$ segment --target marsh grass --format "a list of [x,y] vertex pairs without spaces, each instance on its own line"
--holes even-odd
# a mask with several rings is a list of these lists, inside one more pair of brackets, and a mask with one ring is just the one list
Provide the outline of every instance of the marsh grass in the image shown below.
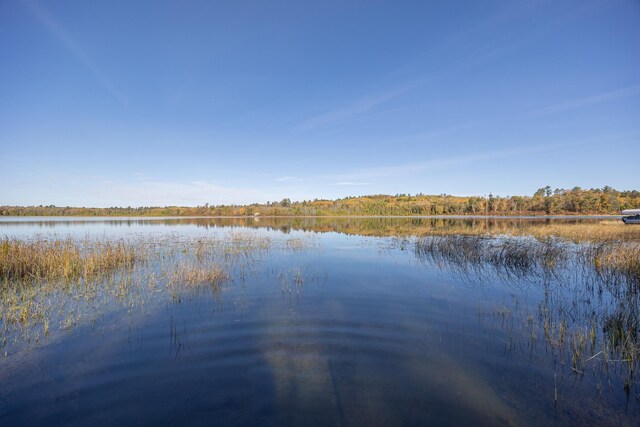
[[309,235],[299,237],[294,237],[286,238],[283,243],[283,249],[287,251],[295,252],[299,252],[306,251],[310,249],[318,247],[318,243],[316,239]]
[[[222,287],[242,283],[257,273],[261,258],[275,248],[285,252],[306,250],[310,245],[305,238],[285,238],[276,240],[251,232],[229,232],[221,235],[186,238],[177,234],[157,238],[153,237],[125,240],[57,239],[38,237],[29,239],[3,238],[0,242],[0,348],[11,342],[38,342],[57,330],[65,331],[98,318],[107,311],[124,309],[133,314],[143,312],[144,307],[166,296],[178,304],[190,296],[202,295],[203,291],[219,299]],[[298,289],[305,283],[314,280],[314,276],[301,268],[297,274],[291,274],[292,283]]]
[[[499,326],[507,331],[512,343],[516,331],[533,349],[540,335],[555,364],[568,367],[577,376],[598,373],[622,375],[626,393],[637,383],[636,376],[640,359],[640,241],[628,240],[575,241],[544,233],[533,236],[529,233],[515,236],[478,234],[474,235],[429,235],[416,240],[415,253],[420,261],[456,272],[475,283],[500,280],[518,287],[528,283],[539,288],[543,299],[534,311],[515,302],[508,306],[501,306],[491,310]],[[512,313],[507,323],[503,313]]]
[[418,259],[424,262],[437,265],[440,269],[445,268],[466,278],[474,280],[486,280],[496,274],[500,277],[513,281],[520,280],[545,278],[549,279],[557,277],[561,273],[577,250],[575,246],[550,238],[541,241],[530,237],[522,237],[500,236],[501,237],[458,235],[439,235],[420,238],[415,242],[414,251]]
[[218,266],[204,267],[193,265],[188,265],[184,264],[175,269],[170,278],[170,283],[174,285],[182,285],[191,286],[208,285],[215,286],[229,279],[228,273]]
[[63,312],[67,312],[62,323],[64,330],[74,323],[68,312],[78,313],[78,308],[68,308],[67,300],[73,301],[75,306],[80,302],[90,301],[96,298],[99,292],[99,283],[109,283],[108,287],[113,293],[125,292],[122,288],[123,278],[131,274],[135,265],[145,261],[147,255],[145,247],[130,241],[99,241],[64,239],[38,239],[26,240],[3,238],[0,242],[0,323],[2,327],[3,343],[6,343],[6,335],[16,330],[23,336],[31,338],[34,326],[40,326],[40,332],[33,335],[37,342],[41,336],[48,336],[51,330],[52,321]]
[[610,282],[619,282],[625,278],[629,285],[640,289],[640,242],[621,242],[614,245],[608,244],[601,244],[586,246],[583,250],[582,255],[585,259],[585,262],[592,265],[597,275],[601,277],[603,281]]
[[557,278],[566,272],[567,267],[579,267],[587,276],[595,275],[603,283],[616,283],[640,289],[640,241],[608,241],[596,243],[589,242],[577,243],[553,236],[508,236],[442,234],[425,236],[416,240],[414,249],[418,258],[442,267],[451,267],[466,276],[474,275],[480,278],[485,277],[487,267],[507,278]]
[[580,223],[573,224],[552,222],[548,223],[530,222],[514,225],[506,222],[488,223],[484,226],[476,225],[472,227],[464,226],[454,226],[435,228],[431,228],[425,231],[424,235],[439,236],[447,236],[451,235],[462,236],[489,236],[493,237],[500,236],[529,236],[539,240],[554,239],[561,239],[576,243],[597,243],[630,241],[640,242],[640,227],[626,224],[618,220],[603,220],[598,222]]
[[[502,329],[505,334],[505,351],[513,358],[521,357],[527,363],[541,364],[546,357],[561,383],[566,376],[571,387],[586,377],[601,385],[603,376],[611,391],[624,391],[629,395],[632,388],[639,386],[637,376],[639,351],[637,314],[639,306],[631,304],[621,307],[616,304],[600,306],[600,312],[589,304],[577,306],[583,297],[549,290],[547,296],[533,311],[530,306],[513,303],[504,303],[485,311],[480,320],[491,319],[488,326],[491,330]],[[534,351],[539,344],[543,346],[544,351]]]
[[33,240],[27,241],[7,238],[3,238],[0,242],[0,280],[4,281],[21,280],[29,280],[37,282],[44,280],[58,280],[67,281],[90,280],[96,277],[107,275],[118,269],[132,268],[135,263],[143,258],[143,253],[138,246],[122,241],[86,242],[79,242],[72,239]]

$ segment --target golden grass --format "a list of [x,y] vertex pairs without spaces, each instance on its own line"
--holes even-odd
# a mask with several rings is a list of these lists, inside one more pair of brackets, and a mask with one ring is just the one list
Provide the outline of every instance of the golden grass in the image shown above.
[[229,280],[229,275],[225,270],[218,266],[201,266],[197,265],[181,264],[170,272],[170,284],[173,286],[185,286],[190,287],[195,286],[208,285],[212,287],[216,287],[221,283]]
[[607,280],[623,277],[630,279],[634,284],[640,286],[640,242],[624,243],[613,245],[601,244],[596,246],[588,247],[585,251],[597,274]]
[[94,318],[104,308],[114,307],[113,301],[130,308],[143,306],[159,292],[167,292],[178,302],[185,294],[205,290],[217,292],[221,284],[230,280],[229,271],[238,270],[243,276],[257,260],[256,255],[268,250],[272,245],[272,240],[253,233],[232,232],[220,237],[203,237],[196,239],[183,239],[179,236],[157,239],[151,237],[130,240],[50,239],[36,237],[32,239],[0,238],[0,348],[7,343],[8,337],[34,339],[50,334],[52,322],[59,323],[62,329],[66,329],[81,321]]
[[597,223],[579,223],[575,224],[557,223],[542,224],[536,223],[524,224],[516,226],[500,227],[475,227],[471,228],[460,226],[430,229],[424,234],[429,235],[466,235],[478,236],[482,235],[491,236],[503,235],[518,236],[531,236],[541,240],[552,238],[559,238],[577,243],[592,242],[640,241],[640,226],[627,225],[619,221],[604,220]]
[[39,240],[27,241],[15,239],[3,238],[0,242],[0,280],[61,280],[68,281],[93,278],[97,276],[108,274],[119,268],[131,268],[137,260],[142,259],[142,254],[138,247],[122,241],[88,242],[83,243],[70,239]]
[[[525,280],[539,281],[545,289],[545,298],[536,309],[538,316],[531,315],[528,309],[518,312],[518,319],[529,319],[521,328],[528,331],[531,346],[535,345],[539,331],[543,331],[544,340],[554,358],[568,363],[576,375],[585,375],[586,368],[607,370],[619,366],[626,372],[625,391],[632,387],[640,358],[640,240],[613,238],[623,227],[613,225],[600,234],[591,233],[593,226],[568,232],[564,226],[524,230],[515,236],[502,233],[490,234],[485,231],[475,233],[427,235],[415,241],[415,254],[420,259],[458,273],[475,281],[505,279],[519,286]],[[494,314],[501,316],[503,326],[506,310],[494,310]]]
[[[419,239],[416,247],[418,255],[425,255],[458,266],[485,263],[513,272],[530,273],[538,267],[551,272],[568,260],[575,249],[563,243],[572,243],[579,244],[579,261],[588,268],[594,270],[604,281],[617,281],[623,278],[640,287],[640,227],[625,224],[620,221],[603,220],[598,223],[563,224],[559,223],[539,224],[534,223],[511,227],[458,227],[434,228]],[[532,237],[537,240],[530,242],[522,237]]]
[[486,267],[492,267],[499,275],[505,273],[507,278],[530,276],[534,277],[538,274],[556,274],[570,262],[575,266],[579,266],[587,273],[595,273],[605,284],[615,284],[624,281],[640,289],[640,241],[609,241],[598,243],[587,242],[576,245],[547,236],[533,239],[528,236],[515,237],[511,236],[463,235],[453,234],[424,236],[416,241],[415,252],[418,258],[441,266],[446,265],[467,275],[472,273],[479,277]]

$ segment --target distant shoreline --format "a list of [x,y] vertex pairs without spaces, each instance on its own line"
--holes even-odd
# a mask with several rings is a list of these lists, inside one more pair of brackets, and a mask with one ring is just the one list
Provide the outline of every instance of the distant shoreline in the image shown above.
[[284,219],[303,218],[312,219],[322,218],[361,219],[479,219],[620,219],[624,215],[602,214],[571,214],[541,215],[530,214],[526,215],[262,215],[258,216],[248,215],[240,216],[190,215],[181,216],[133,215],[44,215],[36,216],[24,215],[0,216],[0,222],[9,219],[93,219],[97,220],[108,219],[147,219],[154,220],[177,219],[251,219],[255,220],[266,219]]
[[264,217],[357,217],[370,218],[377,217],[442,218],[451,217],[472,218],[495,217],[539,217],[617,216],[625,209],[635,209],[640,207],[640,190],[620,191],[606,186],[601,189],[594,188],[586,190],[579,187],[553,190],[549,186],[538,189],[533,195],[495,196],[466,196],[411,194],[386,195],[382,194],[347,197],[333,200],[321,199],[293,201],[288,198],[264,203],[221,205],[204,204],[197,206],[162,206],[90,207],[43,205],[17,206],[0,205],[0,216],[25,216],[68,217],[72,216],[93,217],[197,217],[236,218],[257,216]]

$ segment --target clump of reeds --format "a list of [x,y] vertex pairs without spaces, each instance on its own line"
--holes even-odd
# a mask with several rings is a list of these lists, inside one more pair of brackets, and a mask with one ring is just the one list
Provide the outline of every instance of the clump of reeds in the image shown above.
[[291,293],[295,290],[296,294],[300,292],[300,288],[304,285],[305,281],[305,274],[301,268],[297,268],[285,273],[280,273],[278,277],[282,285],[281,289],[282,293],[288,292]]
[[640,227],[626,225],[620,221],[614,220],[604,220],[596,223],[564,223],[560,222],[548,223],[540,223],[534,222],[520,224],[516,226],[496,227],[471,227],[457,226],[428,229],[426,235],[490,236],[530,236],[540,240],[545,240],[551,238],[559,238],[576,243],[589,242],[595,243],[629,241],[640,241]]
[[0,280],[6,281],[21,280],[61,280],[68,281],[91,278],[110,273],[117,269],[132,267],[137,260],[141,259],[142,255],[140,249],[123,241],[86,242],[82,243],[72,239],[35,240],[29,241],[16,239],[4,238],[0,242]]
[[225,270],[218,266],[212,265],[207,266],[187,264],[186,263],[174,267],[170,272],[170,276],[169,281],[172,286],[185,286],[189,287],[207,285],[212,287],[216,287],[229,279],[229,275]]
[[171,294],[174,300],[180,301],[185,292],[191,293],[204,291],[218,294],[223,284],[236,278],[244,279],[244,275],[252,271],[260,256],[272,247],[271,239],[257,234],[232,232],[221,236],[206,236],[185,239],[178,235],[160,238],[146,237],[139,240],[107,240],[33,237],[28,239],[0,238],[0,347],[6,344],[8,339],[24,339],[28,342],[50,334],[51,325],[60,323],[61,329],[67,329],[78,323],[95,318],[102,308],[110,307],[113,301],[131,308],[145,305],[155,295]]
[[630,243],[626,242],[615,245],[609,245],[601,244],[588,247],[585,251],[597,274],[605,280],[613,282],[618,282],[625,280],[630,284],[640,288],[640,243]]
[[480,264],[483,260],[483,250],[485,246],[485,242],[483,239],[465,235],[454,235],[445,236],[431,236],[420,238],[416,243],[415,250],[419,258],[424,259],[429,259],[441,265],[443,263],[451,264],[463,269]]
[[[544,345],[549,349],[554,361],[571,367],[575,374],[582,375],[586,373],[621,374],[626,392],[638,383],[635,378],[640,360],[640,289],[625,270],[616,270],[616,266],[625,265],[626,255],[610,245],[588,245],[573,253],[572,264],[578,267],[576,281],[565,281],[545,282],[543,299],[537,304],[538,316],[532,316],[527,306],[520,306],[516,300],[513,307],[521,328],[506,327],[502,313],[512,309],[499,306],[494,311],[495,318],[502,319],[501,325],[511,334],[519,329],[529,341],[530,349],[536,345],[538,331],[543,331]],[[600,271],[594,276],[593,271],[594,260],[598,260]],[[596,282],[599,286],[590,286]]]
[[246,254],[254,251],[267,250],[271,247],[272,242],[270,238],[253,233],[245,232],[231,232],[224,240],[227,250],[235,254]]
[[531,238],[526,236],[517,237],[507,236],[441,234],[421,237],[416,241],[415,252],[419,259],[432,262],[439,266],[445,265],[467,274],[474,272],[480,277],[487,267],[492,267],[495,272],[520,278],[527,276],[535,277],[537,273],[556,276],[571,261],[574,266],[582,268],[583,272],[595,277],[601,282],[607,284],[625,283],[640,291],[640,242],[628,241],[608,241],[604,242],[575,244],[553,236]]
[[419,259],[433,262],[440,266],[449,266],[467,275],[472,272],[478,277],[482,277],[486,267],[491,267],[496,272],[511,277],[521,278],[529,275],[534,277],[536,273],[547,274],[554,274],[568,259],[570,248],[562,242],[552,239],[547,239],[540,241],[531,238],[513,237],[497,237],[461,235],[438,235],[422,237],[416,241],[415,252]]
[[4,237],[0,241],[0,325],[3,329],[0,333],[7,336],[12,328],[29,338],[34,326],[41,325],[41,333],[45,336],[49,334],[51,320],[62,315],[67,309],[76,312],[75,308],[96,297],[101,288],[118,295],[125,295],[127,290],[122,288],[122,283],[128,283],[124,276],[131,276],[134,265],[146,257],[146,252],[143,246],[131,241],[97,241],[87,240],[34,238],[30,240]]
[[294,251],[300,251],[305,250],[308,246],[309,242],[304,239],[300,238],[290,238],[285,241],[285,248]]

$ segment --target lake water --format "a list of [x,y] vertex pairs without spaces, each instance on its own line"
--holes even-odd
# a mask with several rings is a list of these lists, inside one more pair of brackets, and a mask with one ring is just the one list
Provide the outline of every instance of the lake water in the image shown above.
[[[611,320],[617,315],[636,316],[626,294],[620,295],[570,263],[551,276],[529,271],[508,271],[480,264],[467,269],[443,256],[424,257],[416,249],[416,236],[447,227],[498,229],[553,223],[579,224],[590,219],[541,219],[367,218],[225,219],[1,218],[0,236],[24,239],[67,237],[86,241],[110,239],[152,242],[148,261],[133,273],[124,292],[97,292],[91,299],[67,289],[46,294],[52,300],[49,333],[44,335],[39,324],[28,330],[5,325],[5,338],[0,357],[0,425],[305,425],[640,425],[640,392],[629,363],[604,359],[598,352],[611,338]],[[225,242],[209,260],[220,264],[228,278],[216,286],[185,287],[166,277],[184,259],[201,259],[195,244],[216,241]],[[249,241],[251,248],[229,251]],[[585,353],[574,363],[576,349]]]

